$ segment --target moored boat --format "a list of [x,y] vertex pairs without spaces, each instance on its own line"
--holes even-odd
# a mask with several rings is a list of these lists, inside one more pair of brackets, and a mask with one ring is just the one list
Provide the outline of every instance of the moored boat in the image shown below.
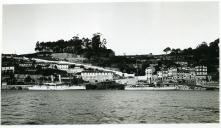
[[160,87],[156,86],[151,87],[149,86],[135,85],[130,85],[132,86],[127,86],[126,85],[125,90],[139,90],[154,91],[166,91],[177,90],[179,89],[175,86],[158,86]]
[[51,76],[52,82],[48,83],[44,83],[42,84],[36,85],[29,87],[28,86],[28,90],[85,90],[86,88],[84,84],[83,86],[83,84],[79,86],[73,85],[69,85],[61,82],[61,77],[59,74],[59,82],[54,82],[54,78],[55,77]]
[[42,85],[36,85],[29,87],[28,86],[28,90],[85,90],[86,88],[84,85],[78,86],[75,85],[73,86],[66,85],[53,83],[46,83]]

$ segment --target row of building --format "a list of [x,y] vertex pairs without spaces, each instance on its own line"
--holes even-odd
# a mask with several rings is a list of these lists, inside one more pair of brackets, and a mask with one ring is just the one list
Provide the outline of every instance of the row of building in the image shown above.
[[[74,76],[77,78],[81,78],[85,81],[92,82],[97,82],[110,81],[114,80],[115,73],[108,71],[102,71],[91,69],[79,64],[80,65],[68,64],[64,63],[48,62],[39,62],[27,61],[23,61],[23,62],[18,64],[18,67],[17,67],[14,65],[6,65],[4,64],[1,69],[3,76],[3,81],[4,79],[4,78],[9,79],[8,73],[9,74],[13,74],[13,75],[18,82],[25,83],[25,79],[28,77],[29,77],[34,81],[32,82],[36,82],[38,81],[44,77],[45,81],[51,80],[50,79],[50,75],[46,76],[41,75],[43,74],[28,73],[31,72],[36,72],[38,69],[39,68],[43,70],[48,69],[54,69],[61,70],[66,72],[66,75],[62,75],[61,78],[62,82],[67,81],[69,81],[74,78],[69,76]],[[21,72],[15,72],[16,69],[19,68],[25,69],[26,72],[25,73]],[[58,74],[53,74],[56,75]]]
[[155,69],[152,65],[151,67],[146,68],[145,73],[146,71],[146,77],[147,81],[149,84],[154,83],[159,81],[166,82],[184,82],[192,84],[200,85],[204,85],[209,81],[211,81],[211,75],[210,77],[207,73],[207,67],[205,66],[197,66],[193,68],[187,67],[184,68],[182,67],[177,68],[177,67],[166,68],[159,71],[155,71]]
[[[207,73],[207,67],[205,66],[187,67],[188,63],[186,62],[177,62],[175,63],[180,65],[180,67],[171,67],[169,68],[163,67],[158,71],[156,71],[155,66],[157,66],[153,64],[146,68],[145,72],[145,76],[138,76],[138,78],[140,78],[145,81],[149,84],[152,84],[158,82],[186,82],[192,84],[203,85],[207,82],[211,80],[211,75],[210,77]],[[45,69],[56,69],[66,71],[68,75],[69,74],[75,75],[78,77],[76,78],[81,78],[85,81],[92,82],[97,82],[110,81],[119,79],[119,77],[117,77],[116,73],[109,71],[102,71],[85,68],[83,65],[76,65],[67,63],[45,62],[38,62],[31,60],[26,60],[19,63],[18,62],[18,66],[25,69],[34,71],[38,68]],[[28,76],[32,76],[34,77],[32,78],[37,80],[44,76],[40,75],[20,74],[15,74],[15,78],[23,80]],[[14,73],[15,71],[15,66],[11,65],[3,65],[2,68],[2,73]],[[124,78],[135,78],[134,74],[121,73]],[[66,76],[62,76],[62,78],[68,79],[68,77]],[[70,76],[69,79],[71,79]]]

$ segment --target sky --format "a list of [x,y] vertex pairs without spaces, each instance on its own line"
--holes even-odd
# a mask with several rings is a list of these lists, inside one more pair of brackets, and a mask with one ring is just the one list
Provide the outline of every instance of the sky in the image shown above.
[[147,54],[151,53],[156,54],[162,54],[164,49],[167,47],[184,49],[190,47],[194,48],[201,43],[204,42],[210,43],[219,37],[219,7],[218,2],[208,2],[156,2],[108,3],[82,3],[60,4],[35,4],[3,5],[3,21],[2,19],[3,30],[2,53],[13,53],[20,54],[33,53],[37,41],[55,41],[61,39],[68,40],[77,34],[81,37],[87,37],[91,38],[94,33],[102,33],[102,37],[107,39],[107,47],[115,51],[115,55],[132,55]]

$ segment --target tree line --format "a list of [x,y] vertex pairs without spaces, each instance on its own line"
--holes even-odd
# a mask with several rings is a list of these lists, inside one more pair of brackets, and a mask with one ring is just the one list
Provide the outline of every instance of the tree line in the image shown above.
[[167,54],[169,51],[170,53],[170,55],[174,55],[178,54],[185,55],[190,55],[203,56],[210,55],[212,57],[219,57],[219,39],[216,39],[216,40],[210,43],[209,42],[209,46],[206,42],[203,42],[200,44],[194,49],[191,48],[191,47],[181,50],[180,48],[174,49],[175,48],[166,47],[163,51]]
[[63,39],[55,41],[41,42],[38,41],[36,44],[35,49],[36,52],[45,52],[62,53],[72,53],[77,55],[81,55],[87,58],[100,57],[107,57],[114,56],[115,54],[113,50],[107,48],[106,46],[107,42],[105,38],[102,39],[101,36],[103,34],[97,33],[95,33],[91,39],[83,37],[84,38],[79,38],[79,36],[75,36],[68,40],[63,40]]
[[[206,65],[210,63],[213,64],[218,65],[219,63],[219,39],[216,39],[216,40],[208,44],[205,42],[203,42],[200,44],[194,49],[190,47],[182,50],[179,48],[176,49],[168,47],[163,50],[166,54],[170,56],[176,56],[189,57],[193,57],[194,61],[197,63],[205,64]],[[166,53],[170,52],[170,54],[168,54]]]
[[192,48],[190,47],[182,50],[179,48],[176,49],[168,47],[163,50],[166,54],[166,56],[168,56],[173,57],[177,62],[177,60],[186,61],[190,64],[194,66],[199,65],[204,65],[208,67],[208,73],[213,74],[216,79],[220,78],[219,77],[219,73],[217,69],[219,68],[219,39],[217,39],[214,41],[209,43],[203,42],[196,47],[197,48]]

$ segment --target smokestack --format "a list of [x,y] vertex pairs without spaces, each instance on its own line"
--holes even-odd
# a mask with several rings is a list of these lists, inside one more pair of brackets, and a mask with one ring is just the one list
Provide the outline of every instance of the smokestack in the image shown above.
[[61,84],[61,75],[59,75],[59,81]]
[[51,77],[51,81],[54,82],[54,78],[52,74]]

